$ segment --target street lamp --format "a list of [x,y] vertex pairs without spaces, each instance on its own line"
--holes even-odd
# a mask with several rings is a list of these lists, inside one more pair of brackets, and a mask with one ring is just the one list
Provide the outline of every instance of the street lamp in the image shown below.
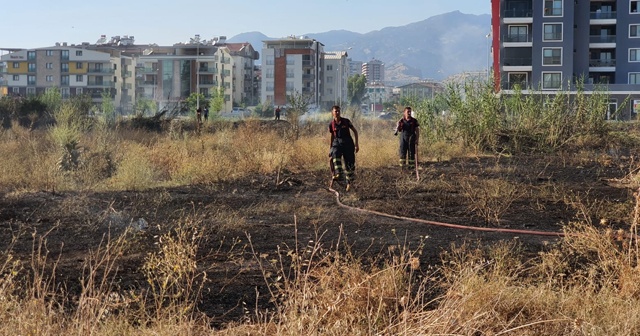
[[490,48],[490,44],[492,33],[490,32],[485,36],[487,40],[487,80],[491,79],[490,78],[490,54],[491,56]]
[[196,33],[195,37],[195,41],[197,44],[196,66],[196,92],[197,106],[196,110],[200,108],[199,101],[199,55],[200,35]]

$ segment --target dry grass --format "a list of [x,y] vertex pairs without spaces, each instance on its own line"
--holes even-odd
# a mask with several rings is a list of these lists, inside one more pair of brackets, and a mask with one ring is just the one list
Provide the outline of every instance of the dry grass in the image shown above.
[[[46,233],[34,233],[32,260],[17,260],[10,248],[0,253],[0,334],[37,335],[84,334],[103,335],[405,335],[640,335],[640,248],[636,239],[640,202],[616,205],[604,200],[588,201],[587,195],[571,194],[566,187],[549,183],[541,186],[536,197],[562,202],[574,208],[580,220],[568,226],[562,244],[532,258],[526,258],[516,242],[489,247],[461,244],[444,253],[442,268],[424,270],[419,264],[420,246],[410,249],[401,240],[375,262],[361,260],[350,254],[346,238],[334,250],[325,249],[321,232],[307,244],[284,246],[273,256],[254,253],[275,306],[273,310],[250,313],[247,320],[221,330],[212,330],[209,319],[195,309],[206,276],[195,257],[202,240],[211,230],[243,230],[250,214],[295,213],[305,222],[320,217],[323,207],[311,204],[299,210],[283,202],[261,203],[246,212],[235,209],[223,209],[209,217],[215,227],[203,228],[203,213],[185,214],[170,232],[156,238],[157,250],[147,256],[144,271],[150,290],[146,292],[123,291],[115,285],[116,263],[131,242],[131,231],[107,239],[86,258],[85,271],[81,276],[82,292],[75,300],[68,300],[64,288],[55,286],[57,256],[48,253]],[[292,143],[285,133],[263,129],[259,123],[248,123],[236,129],[225,128],[198,136],[187,132],[180,136],[127,132],[112,134],[83,134],[79,141],[80,165],[77,170],[61,171],[56,163],[61,154],[56,143],[44,134],[16,127],[0,132],[0,188],[16,194],[27,191],[84,189],[107,190],[140,190],[169,185],[207,184],[253,174],[275,176],[281,171],[326,170],[329,144],[325,130],[306,129],[304,137]],[[469,176],[459,183],[476,212],[488,221],[498,223],[514,199],[522,196],[519,185],[498,178],[481,182]],[[397,139],[387,135],[385,127],[363,122],[359,127],[362,148],[358,156],[359,167],[371,168],[360,185],[377,192],[381,182],[374,169],[396,164]],[[455,188],[438,179],[418,182],[408,179],[396,181],[399,190]],[[464,152],[454,148],[449,152],[440,144],[425,149],[420,155],[439,160]],[[567,158],[567,164],[586,163],[601,159],[591,153],[580,152],[576,159]],[[170,196],[161,192],[148,205],[153,210],[171,201]],[[60,211],[83,212],[85,205],[81,198],[76,204],[64,204]],[[497,165],[486,172],[495,175],[515,173],[510,167]],[[628,229],[613,229],[608,222],[632,222]],[[96,222],[86,213],[87,227]],[[366,215],[353,221],[365,224]],[[309,223],[322,228],[322,221]],[[603,218],[602,226],[592,222]],[[629,179],[638,178],[635,170]]]

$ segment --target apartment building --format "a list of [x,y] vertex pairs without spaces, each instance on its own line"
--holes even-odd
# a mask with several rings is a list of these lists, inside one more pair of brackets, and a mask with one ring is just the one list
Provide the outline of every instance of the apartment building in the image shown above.
[[380,82],[384,82],[385,79],[384,74],[385,69],[382,61],[375,59],[369,61],[362,64],[362,73],[366,78],[368,83]]
[[[89,94],[95,103],[100,103],[105,92],[113,99],[118,102],[122,101],[123,93],[125,97],[129,92],[123,90],[122,81],[128,75],[120,70],[123,64],[131,63],[131,60],[124,56],[84,49],[80,46],[69,46],[65,43],[57,43],[52,47],[15,50],[1,56],[0,60],[3,64],[0,68],[4,79],[0,84],[8,95],[23,96],[42,94],[49,88],[56,87],[60,88],[63,98],[68,98],[75,95]],[[129,97],[124,101],[129,101]]]
[[234,106],[252,106],[258,104],[259,94],[256,76],[255,60],[259,59],[259,54],[250,43],[227,43],[220,46],[220,51],[225,57],[230,59],[231,70],[231,81],[230,85],[231,89],[230,93]]
[[323,56],[324,60],[324,75],[323,79],[324,87],[324,91],[321,97],[321,105],[328,108],[336,104],[342,106],[347,100],[347,92],[348,88],[347,81],[349,74],[349,70],[348,53],[345,51],[332,51],[330,52],[325,52]]
[[[492,0],[492,46],[493,68],[496,89],[507,94],[520,87],[526,93],[552,94],[560,90],[571,93],[576,92],[577,86],[584,82],[585,94],[590,94],[597,87],[606,87],[611,97],[608,114],[621,107],[622,114],[617,117],[624,119],[636,119],[640,105],[640,0]],[[619,106],[628,96],[631,102],[626,106]]]
[[324,89],[322,80],[323,76],[324,50],[324,45],[318,41],[304,36],[291,36],[282,39],[263,41],[262,60],[261,104],[286,105],[288,101],[287,97],[295,92],[308,96],[312,104],[320,106],[320,99]]

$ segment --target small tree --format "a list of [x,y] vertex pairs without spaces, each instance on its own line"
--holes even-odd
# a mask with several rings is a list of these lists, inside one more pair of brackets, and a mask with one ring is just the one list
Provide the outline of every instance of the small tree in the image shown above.
[[288,96],[288,106],[286,116],[289,121],[293,127],[294,137],[297,140],[299,136],[300,120],[300,116],[308,112],[311,101],[311,95],[301,93],[295,90],[291,95]]
[[356,105],[360,106],[366,90],[366,78],[363,74],[358,74],[348,78],[348,83],[347,81],[348,89],[348,100],[351,105]]
[[208,108],[209,106],[209,102],[205,97],[203,94],[194,92],[189,95],[185,100],[185,105],[189,114],[190,115],[195,116],[195,113],[199,103],[199,105],[201,109]]
[[221,85],[220,87],[212,89],[212,97],[210,101],[210,108],[211,112],[214,112],[219,113],[222,109],[224,106],[224,94],[225,90]]

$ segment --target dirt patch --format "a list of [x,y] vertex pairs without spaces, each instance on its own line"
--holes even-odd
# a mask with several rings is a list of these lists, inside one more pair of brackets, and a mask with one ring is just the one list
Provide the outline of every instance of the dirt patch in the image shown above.
[[[0,251],[12,250],[18,258],[26,262],[31,258],[33,238],[46,234],[46,243],[51,260],[61,256],[55,277],[72,293],[79,290],[79,278],[88,255],[110,236],[114,238],[129,228],[132,232],[126,254],[120,259],[116,285],[122,289],[140,290],[145,287],[142,265],[147,254],[157,250],[157,237],[186,219],[202,223],[207,233],[199,248],[198,265],[208,276],[199,308],[220,323],[240,319],[247,309],[268,307],[269,297],[265,282],[255,260],[256,254],[268,259],[277,257],[277,251],[305,247],[309,241],[320,241],[327,250],[338,246],[365,260],[385,257],[390,246],[422,247],[421,266],[426,269],[439,263],[439,254],[453,245],[468,241],[486,244],[507,240],[521,241],[525,251],[534,254],[553,245],[560,238],[548,236],[455,229],[387,217],[337,206],[334,194],[328,190],[327,172],[318,172],[284,173],[277,182],[275,176],[251,176],[231,182],[133,192],[32,193],[0,195]],[[576,164],[559,157],[524,156],[467,158],[421,165],[420,181],[416,181],[414,173],[393,167],[359,170],[355,190],[343,194],[340,199],[345,205],[394,215],[476,227],[487,227],[554,232],[561,232],[564,225],[573,220],[597,222],[604,218],[611,227],[628,227],[634,204],[632,185],[623,183],[632,163],[630,159],[588,160]],[[496,209],[493,214],[483,212],[483,207]]]

